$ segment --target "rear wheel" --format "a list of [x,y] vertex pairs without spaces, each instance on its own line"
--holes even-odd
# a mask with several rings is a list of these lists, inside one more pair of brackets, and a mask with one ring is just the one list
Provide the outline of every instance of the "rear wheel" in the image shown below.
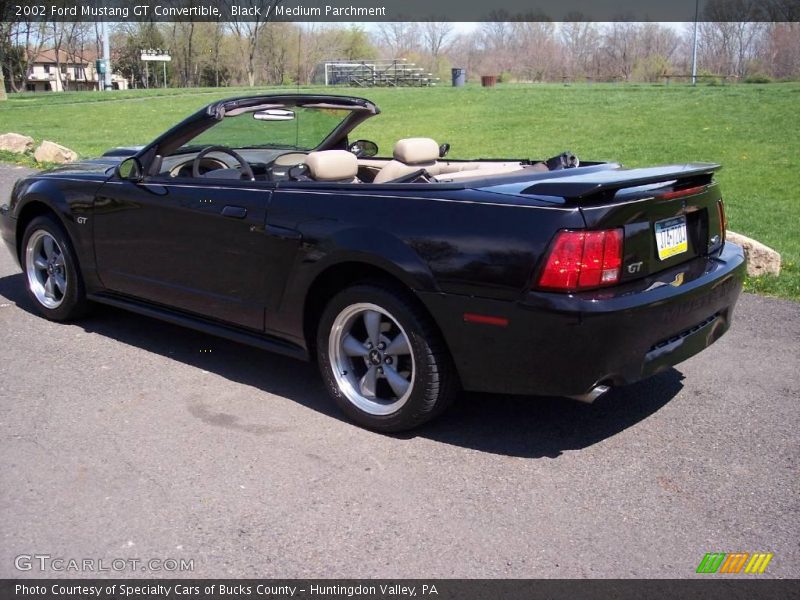
[[455,396],[456,382],[450,358],[428,316],[403,291],[372,284],[360,284],[344,290],[332,299],[324,310],[318,331],[317,348],[320,371],[331,395],[344,412],[355,422],[370,429],[388,432],[411,429],[434,417],[447,407]]
[[77,318],[85,313],[87,306],[84,287],[73,248],[67,235],[60,224],[50,217],[40,216],[31,221],[26,229],[23,237],[21,262],[26,278],[28,293],[42,315],[49,319],[63,321]]

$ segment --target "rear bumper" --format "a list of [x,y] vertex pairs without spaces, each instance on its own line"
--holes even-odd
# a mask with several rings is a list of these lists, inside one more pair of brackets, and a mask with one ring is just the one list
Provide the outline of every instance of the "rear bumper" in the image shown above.
[[[518,303],[443,294],[420,293],[421,297],[440,326],[455,362],[465,389],[485,392],[574,396],[584,394],[598,384],[622,385],[637,381],[669,368],[701,351],[718,339],[729,328],[734,306],[741,292],[745,269],[745,260],[741,248],[728,242],[715,256],[698,258],[654,276],[611,289],[574,294],[530,292]],[[464,312],[507,318],[507,327],[464,322]]]

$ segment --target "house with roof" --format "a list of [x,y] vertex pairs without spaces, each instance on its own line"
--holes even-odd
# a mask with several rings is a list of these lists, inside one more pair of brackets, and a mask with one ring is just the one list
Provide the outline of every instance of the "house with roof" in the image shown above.
[[[90,91],[102,89],[102,76],[98,73],[96,63],[97,56],[95,52],[85,51],[78,53],[68,53],[62,50],[56,55],[54,48],[38,52],[26,77],[26,90],[33,92],[62,91]],[[123,76],[112,72],[112,88],[124,90],[128,88],[128,82]]]

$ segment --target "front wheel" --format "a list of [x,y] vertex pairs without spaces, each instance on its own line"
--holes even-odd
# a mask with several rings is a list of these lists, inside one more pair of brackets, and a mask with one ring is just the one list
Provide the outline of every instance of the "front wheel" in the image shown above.
[[331,395],[343,411],[355,422],[370,429],[387,432],[411,429],[431,419],[447,407],[455,396],[456,380],[450,357],[429,318],[406,294],[391,288],[370,284],[360,284],[344,290],[332,299],[324,310],[318,330],[317,351],[321,373]]
[[56,321],[64,321],[78,318],[86,312],[87,306],[85,291],[76,256],[70,241],[62,226],[50,217],[42,216],[34,219],[27,227],[23,237],[21,263],[27,282],[27,291],[40,313],[47,318]]

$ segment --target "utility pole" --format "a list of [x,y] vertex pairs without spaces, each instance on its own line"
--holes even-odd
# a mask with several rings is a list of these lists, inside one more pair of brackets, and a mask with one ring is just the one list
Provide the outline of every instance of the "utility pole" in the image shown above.
[[103,89],[107,91],[113,89],[112,82],[110,55],[110,48],[108,31],[105,23],[101,22],[102,41],[103,49],[103,59],[105,63],[105,72],[103,75]]
[[696,4],[696,7],[694,23],[693,48],[692,57],[692,86],[696,86],[697,70],[697,54],[698,32],[699,4],[699,0],[695,0]]

